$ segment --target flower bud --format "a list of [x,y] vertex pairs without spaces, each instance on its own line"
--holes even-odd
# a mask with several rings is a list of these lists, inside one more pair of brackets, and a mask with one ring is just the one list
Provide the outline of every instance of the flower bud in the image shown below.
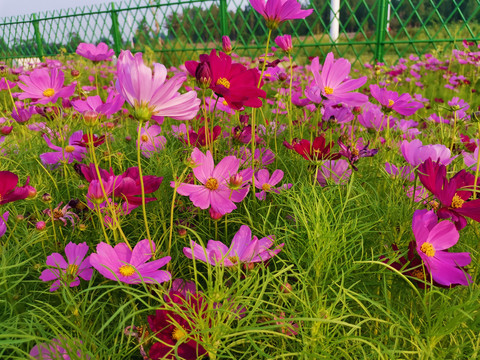
[[74,69],[72,70],[71,71],[71,76],[73,77],[77,77],[81,74],[80,73],[78,70]]
[[87,227],[85,224],[78,224],[78,229],[81,231],[85,231]]
[[286,74],[283,72],[278,75],[280,76],[278,76],[280,81],[284,81],[288,78],[287,74]]
[[28,195],[27,197],[28,199],[32,199],[36,197],[37,193],[37,191],[33,186],[27,185],[26,187],[28,191]]
[[45,203],[50,203],[52,200],[52,198],[50,194],[48,193],[44,193],[42,196],[42,201],[47,202]]
[[227,36],[222,36],[222,46],[223,52],[224,52],[228,55],[230,55],[232,51],[232,47],[230,38]]
[[243,182],[243,177],[238,173],[229,177],[229,188],[232,189],[236,190],[240,188],[242,186]]
[[96,111],[92,110],[88,110],[83,113],[83,115],[84,121],[87,126],[93,126],[96,124],[99,117],[99,115]]
[[195,76],[197,83],[200,87],[205,89],[209,87],[212,81],[212,76],[210,68],[210,65],[206,62],[201,62],[197,67],[195,74]]
[[36,229],[39,231],[43,231],[46,227],[46,223],[43,221],[38,221],[35,225]]
[[212,209],[212,207],[210,207],[209,211],[210,215],[213,220],[220,220],[218,219],[222,218],[223,214],[219,213]]
[[0,129],[0,133],[3,135],[9,135],[13,129],[13,127],[11,126],[2,126]]
[[293,289],[292,285],[287,282],[280,287],[282,288],[280,288],[283,293],[288,294],[292,292],[293,290]]
[[183,228],[179,228],[178,230],[177,228],[177,232],[180,237],[185,237],[187,234],[187,230]]
[[24,215],[20,214],[16,216],[16,221],[19,222],[24,220],[25,219]]

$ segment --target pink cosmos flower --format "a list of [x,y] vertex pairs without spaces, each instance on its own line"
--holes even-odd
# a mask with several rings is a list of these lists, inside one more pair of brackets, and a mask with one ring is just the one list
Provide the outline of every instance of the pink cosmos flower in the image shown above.
[[18,99],[22,100],[27,99],[31,99],[35,101],[31,104],[40,104],[55,103],[60,98],[65,99],[73,95],[77,83],[75,82],[68,86],[64,87],[64,73],[56,67],[50,70],[46,68],[37,68],[31,72],[29,76],[25,75],[20,75],[18,85],[24,92],[18,94]]
[[459,238],[459,234],[454,224],[447,220],[439,222],[436,214],[432,210],[428,211],[424,209],[415,211],[412,222],[412,227],[416,240],[416,249],[431,276],[433,280],[441,285],[448,286],[455,284],[459,284],[467,286],[472,282],[471,276],[463,271],[460,267],[467,266],[471,261],[470,253],[456,253],[444,251],[456,244]]
[[335,60],[332,52],[328,53],[321,71],[318,57],[314,58],[311,65],[311,70],[314,76],[314,83],[311,87],[307,89],[306,94],[307,98],[316,103],[320,103],[326,98],[338,102],[342,102],[348,105],[355,106],[361,105],[367,102],[368,98],[366,95],[358,93],[352,93],[352,91],[358,89],[366,83],[367,77],[365,76],[358,79],[349,79],[349,74],[351,69],[351,65],[349,61],[343,58]]
[[105,277],[112,280],[117,280],[128,284],[149,283],[161,283],[171,280],[171,275],[168,271],[158,270],[172,260],[169,256],[148,262],[152,256],[152,247],[155,252],[155,242],[144,239],[138,243],[131,251],[125,243],[120,243],[113,247],[103,242],[97,245],[97,252],[90,255],[90,264]]
[[404,140],[401,145],[401,151],[406,161],[411,165],[415,167],[426,161],[429,157],[433,161],[439,161],[441,164],[446,165],[450,164],[457,156],[451,157],[451,153],[449,149],[444,145],[438,144],[433,144],[423,145],[421,140],[416,139],[409,142],[406,140]]
[[291,183],[285,184],[279,188],[274,188],[275,184],[276,185],[283,179],[284,173],[283,171],[278,169],[273,172],[270,177],[269,171],[265,169],[261,169],[256,173],[255,177],[255,181],[254,183],[256,188],[262,190],[254,195],[260,200],[265,200],[267,192],[273,192],[279,194],[281,190],[289,189],[292,185]]
[[94,44],[86,43],[80,43],[76,49],[76,53],[81,56],[94,62],[99,62],[105,60],[111,60],[112,56],[115,54],[113,49],[109,49],[108,45],[102,42],[95,46]]
[[393,178],[400,177],[409,181],[412,182],[414,181],[415,175],[411,166],[407,165],[406,166],[398,167],[396,165],[386,162],[385,165],[385,171],[393,177]]
[[162,117],[167,116],[177,120],[192,120],[196,115],[200,106],[200,102],[195,91],[190,91],[182,95],[178,91],[186,79],[186,74],[178,74],[167,80],[167,69],[163,64],[153,63],[154,71],[144,64],[142,57],[142,53],[137,53],[133,56],[129,50],[121,52],[117,65],[117,71],[118,77],[116,83],[116,89],[135,110],[134,115],[144,120],[148,120],[151,118],[158,119]]
[[410,94],[405,93],[399,96],[397,92],[381,88],[375,84],[371,84],[370,88],[372,96],[381,104],[384,112],[394,111],[401,115],[405,116],[409,116],[414,114],[418,109],[423,108],[423,104],[419,102],[413,100]]
[[[211,206],[214,211],[223,215],[231,212],[236,209],[235,202],[239,202],[243,200],[249,191],[249,185],[243,186],[243,180],[238,186],[238,171],[240,160],[233,156],[228,156],[222,159],[219,164],[215,166],[212,155],[208,150],[205,156],[198,148],[194,148],[191,157],[196,166],[193,168],[193,172],[200,185],[181,183],[177,189],[178,193],[185,196],[189,196],[194,205],[202,209],[206,209]],[[175,187],[175,183],[173,181],[170,186]]]
[[326,186],[329,180],[333,181],[336,184],[342,184],[346,183],[351,175],[352,170],[350,169],[349,164],[346,160],[341,159],[337,160],[325,160],[320,167],[317,172],[317,179],[318,183],[322,186]]
[[190,247],[184,247],[183,252],[188,258],[202,261],[215,266],[221,265],[229,267],[236,266],[240,263],[248,264],[258,262],[264,262],[279,253],[284,245],[283,243],[270,250],[273,245],[274,237],[272,234],[259,240],[255,235],[252,239],[252,234],[250,228],[243,224],[234,236],[230,248],[221,242],[213,240],[209,240],[206,248],[204,248],[193,241],[190,241]]
[[266,0],[250,0],[250,3],[255,10],[265,18],[268,29],[276,29],[280,23],[288,20],[299,19],[303,19],[310,15],[314,9],[302,10],[301,5],[297,0]]
[[[358,115],[358,120],[360,124],[367,128],[376,129],[374,130],[380,131],[387,127],[387,116],[383,113],[379,107],[371,103],[367,103],[364,109],[363,113]],[[391,116],[389,119],[390,127],[392,128],[394,124],[394,120]]]
[[90,265],[89,256],[85,257],[85,256],[89,249],[88,245],[85,243],[77,244],[70,242],[65,246],[65,253],[67,257],[67,261],[65,261],[64,257],[58,253],[53,253],[47,257],[46,264],[51,267],[43,271],[39,278],[43,281],[48,281],[55,280],[50,288],[51,292],[56,291],[61,286],[67,286],[74,287],[80,285],[80,278],[88,281],[92,278],[93,270]]
[[[54,338],[48,343],[42,343],[33,347],[30,352],[29,355],[35,359],[42,360],[57,360],[84,359],[89,360],[90,356],[81,353],[81,351],[71,347],[65,338],[58,339]],[[73,344],[77,346],[82,343],[80,340],[72,340]]]
[[8,220],[9,214],[9,212],[8,211],[3,214],[4,215],[0,214],[0,237],[2,237],[6,232],[7,228],[6,224]]
[[[147,122],[144,127],[141,128],[140,133],[141,131],[140,140],[140,148],[142,153],[145,157],[150,158],[152,153],[157,152],[165,148],[166,140],[164,136],[159,135],[161,131],[161,127],[157,125],[149,126],[149,122]],[[138,145],[138,139],[137,141],[137,147]]]
[[55,151],[41,154],[40,158],[43,164],[57,164],[60,162],[72,163],[75,160],[81,162],[85,156],[87,150],[83,147],[78,145],[78,142],[82,140],[83,132],[80,130],[73,133],[70,137],[68,141],[68,145],[64,148],[52,144],[52,143],[49,137],[45,133],[43,136],[44,140],[46,141],[48,146]]
[[288,54],[292,51],[293,47],[292,42],[291,35],[286,34],[286,35],[281,36],[277,36],[275,39],[275,43],[286,53]]
[[98,95],[89,97],[85,100],[78,100],[72,101],[72,105],[75,110],[82,114],[86,113],[88,111],[93,111],[98,114],[103,114],[108,118],[112,115],[120,110],[124,104],[125,101],[123,97],[113,92],[110,92],[104,104]]

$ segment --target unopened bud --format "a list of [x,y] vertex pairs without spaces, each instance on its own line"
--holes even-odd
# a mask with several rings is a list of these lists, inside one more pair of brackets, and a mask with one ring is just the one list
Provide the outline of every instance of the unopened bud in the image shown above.
[[362,114],[362,108],[359,106],[355,106],[354,108],[353,106],[352,113],[355,115]]
[[46,223],[43,221],[38,221],[35,225],[36,229],[39,231],[43,231],[46,227]]
[[50,194],[48,193],[44,193],[42,196],[42,201],[47,202],[45,203],[50,203],[52,200],[52,198]]
[[195,77],[197,82],[200,87],[204,88],[208,88],[210,85],[212,81],[212,76],[209,63],[203,62],[198,65],[195,73]]
[[223,214],[220,213],[212,209],[212,207],[210,207],[209,211],[210,215],[213,220],[220,220],[218,219],[222,218]]
[[243,177],[238,173],[229,177],[229,188],[232,189],[236,190],[240,188],[242,186],[243,182]]
[[24,215],[20,214],[16,216],[16,221],[19,222],[24,220],[25,219]]
[[37,193],[37,191],[33,186],[29,186],[28,184],[27,188],[28,192],[28,196],[27,197],[28,199],[32,199],[36,197]]
[[280,287],[282,288],[280,288],[283,293],[288,294],[292,292],[293,290],[293,289],[292,285],[287,282]]
[[230,38],[227,36],[222,36],[222,48],[224,52],[228,55],[230,55],[232,51],[232,47]]
[[283,72],[279,74],[279,79],[280,81],[284,81],[286,80],[288,76],[284,73]]
[[13,127],[11,126],[2,126],[0,129],[0,133],[3,135],[9,135],[13,129]]
[[72,70],[71,71],[71,76],[73,77],[77,77],[81,74],[80,73],[78,70],[74,69]]
[[80,224],[79,223],[78,228],[80,231],[85,231],[87,227],[85,224]]
[[96,124],[99,117],[99,115],[96,111],[92,110],[88,110],[83,113],[84,121],[87,126],[92,126]]
[[183,228],[179,228],[177,231],[178,235],[181,237],[185,237],[187,234],[187,230]]

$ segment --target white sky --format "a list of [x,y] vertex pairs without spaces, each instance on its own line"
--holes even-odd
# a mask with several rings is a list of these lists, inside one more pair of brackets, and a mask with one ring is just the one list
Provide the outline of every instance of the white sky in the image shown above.
[[18,15],[22,15],[27,14],[53,10],[87,6],[88,5],[95,5],[113,2],[120,2],[120,0],[0,0],[0,18]]

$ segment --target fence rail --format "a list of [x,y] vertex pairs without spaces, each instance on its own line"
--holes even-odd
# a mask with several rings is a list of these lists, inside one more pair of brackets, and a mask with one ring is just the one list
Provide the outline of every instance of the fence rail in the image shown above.
[[[193,0],[185,1],[163,0],[132,0],[128,2],[109,3],[0,19],[0,60],[53,56],[62,52],[74,53],[79,42],[107,42],[118,54],[122,48],[137,51],[148,51],[147,47],[157,54],[164,64],[176,65],[218,46],[222,35],[229,35],[235,44],[235,52],[243,56],[258,56],[263,50],[267,32],[263,19],[249,4],[248,0]],[[300,58],[322,55],[331,51],[355,61],[370,62],[374,60],[391,62],[410,53],[420,55],[460,45],[462,40],[480,42],[480,0],[311,0],[303,3],[305,8],[313,8],[314,12],[307,19],[284,23],[276,32],[291,34],[296,48],[295,57]]]

